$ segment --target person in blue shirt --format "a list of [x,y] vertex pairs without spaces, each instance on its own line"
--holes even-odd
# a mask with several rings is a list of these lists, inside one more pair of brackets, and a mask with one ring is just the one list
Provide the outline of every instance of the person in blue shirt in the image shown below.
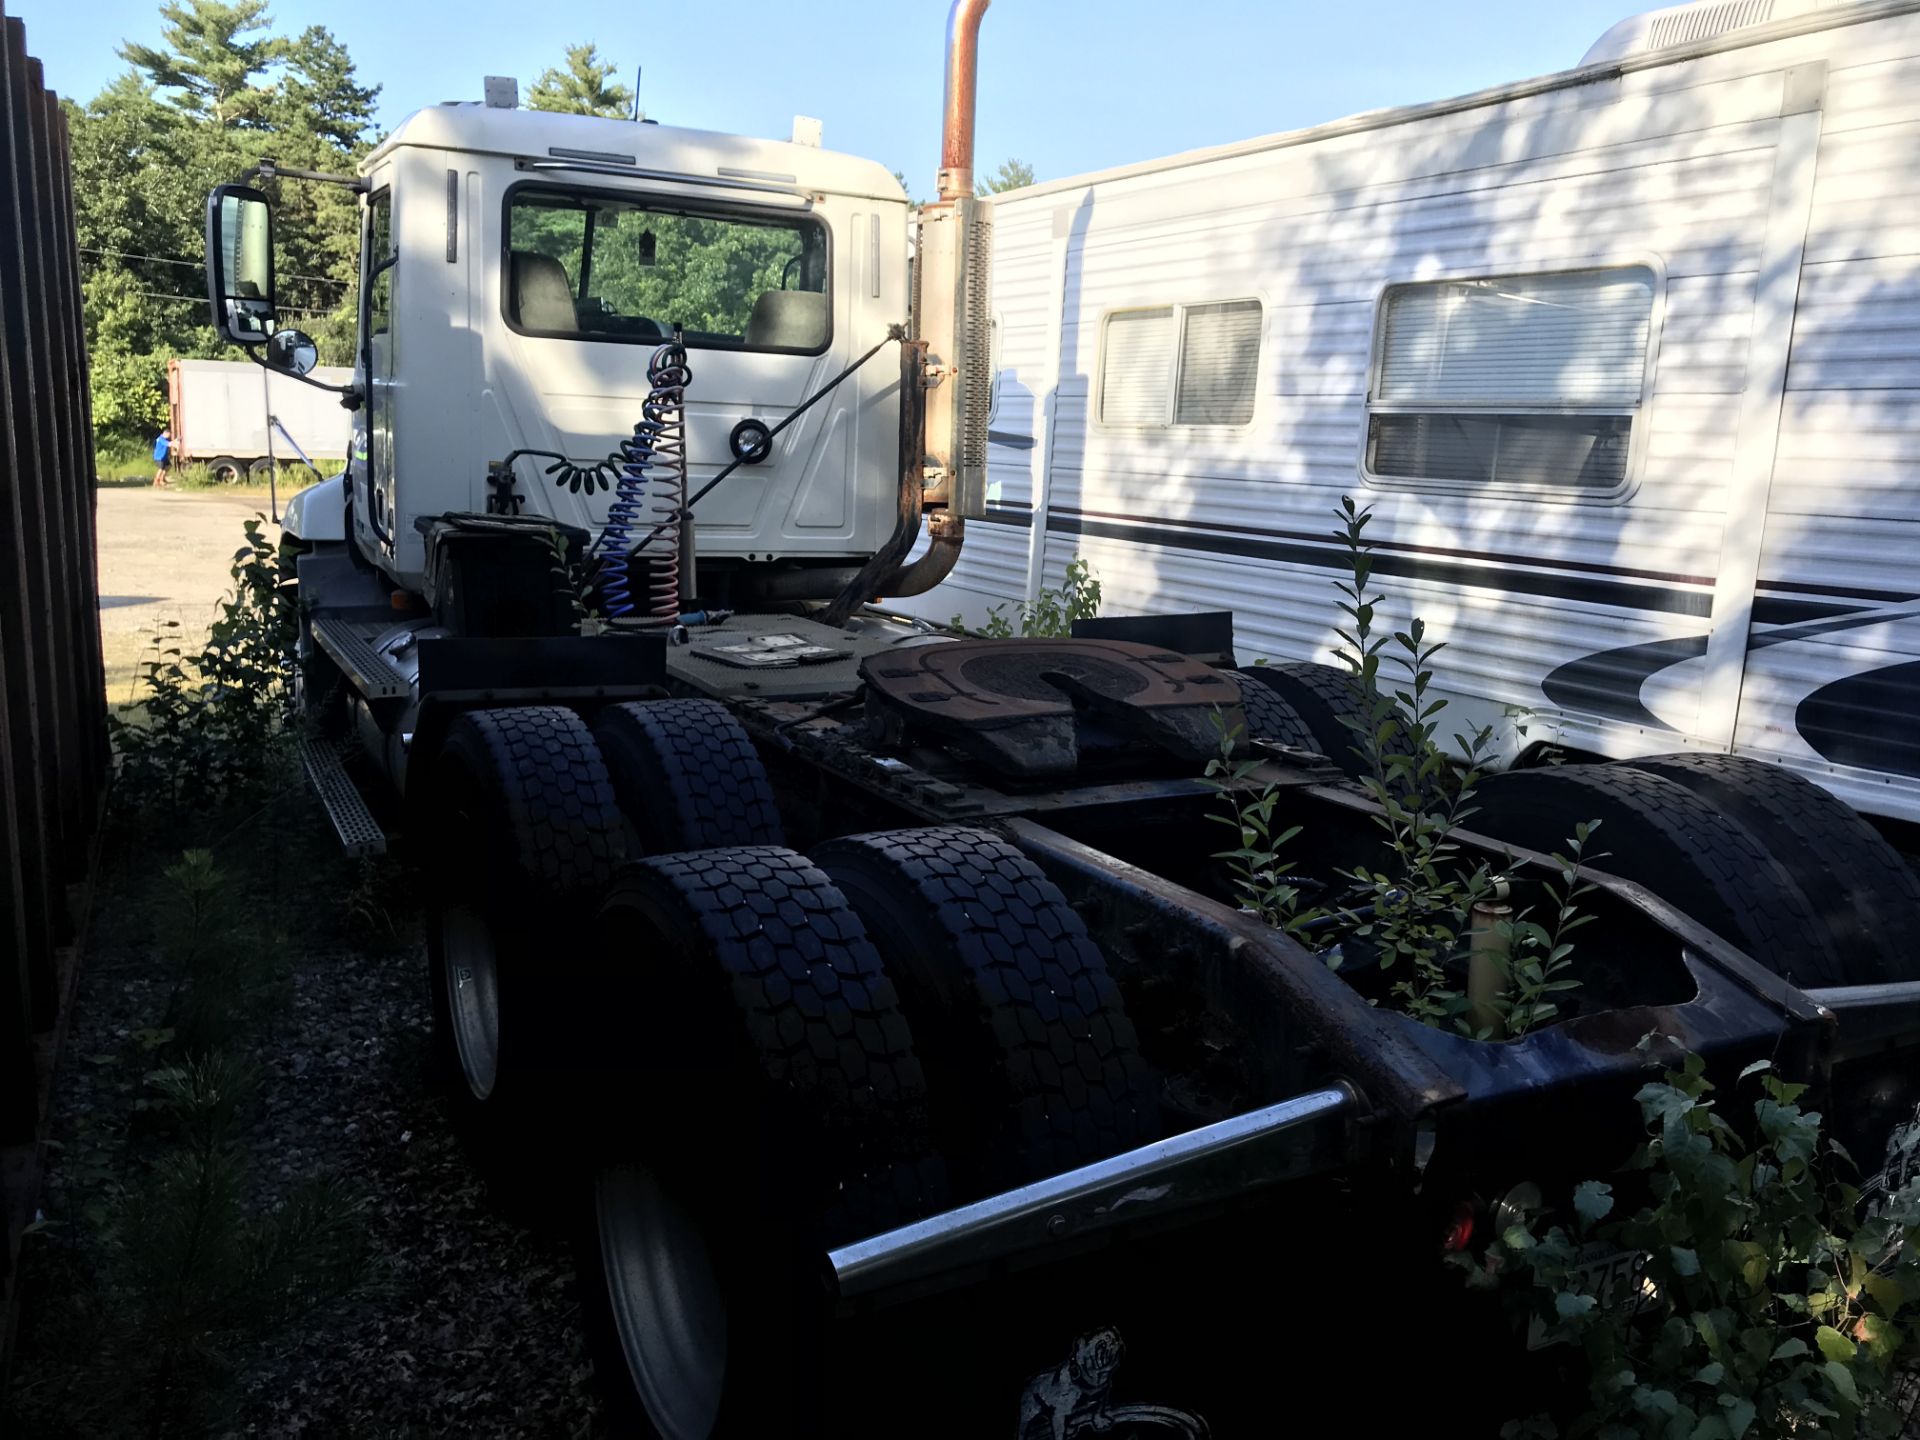
[[157,469],[152,483],[156,487],[165,488],[168,484],[169,459],[172,446],[170,434],[168,428],[163,428],[154,441],[152,453]]

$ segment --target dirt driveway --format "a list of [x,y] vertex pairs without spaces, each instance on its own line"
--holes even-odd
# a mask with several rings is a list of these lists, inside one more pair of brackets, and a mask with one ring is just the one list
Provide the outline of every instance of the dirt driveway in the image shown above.
[[[157,627],[165,620],[179,621],[181,639],[196,649],[229,587],[233,554],[244,541],[243,521],[268,509],[264,497],[103,485],[99,490],[97,516],[101,630],[109,704],[128,704],[140,665],[149,657]],[[277,539],[277,527],[269,526],[269,534]]]

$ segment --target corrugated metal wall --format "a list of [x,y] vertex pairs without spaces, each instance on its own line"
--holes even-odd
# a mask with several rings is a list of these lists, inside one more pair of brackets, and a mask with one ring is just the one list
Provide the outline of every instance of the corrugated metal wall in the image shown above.
[[5,1276],[10,1273],[33,1177],[32,1159],[71,963],[72,889],[84,879],[109,770],[94,541],[94,472],[67,126],[56,98],[44,85],[41,63],[27,55],[23,25],[0,10],[0,695],[5,699],[0,728],[0,1188],[6,1214]]

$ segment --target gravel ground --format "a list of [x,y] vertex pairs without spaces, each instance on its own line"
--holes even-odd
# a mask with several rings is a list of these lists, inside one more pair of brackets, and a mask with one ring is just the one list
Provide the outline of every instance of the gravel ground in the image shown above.
[[[336,850],[302,787],[281,801],[271,830],[258,819],[215,851],[233,893],[266,927],[282,928],[287,971],[279,1007],[251,1048],[262,1075],[249,1133],[252,1202],[269,1207],[310,1177],[341,1176],[363,1198],[374,1269],[359,1293],[306,1314],[293,1329],[233,1347],[231,1383],[210,1434],[237,1436],[586,1436],[597,1429],[568,1248],[559,1237],[522,1230],[493,1206],[463,1155],[427,1076],[429,1017],[417,917],[395,911]],[[110,1218],[112,1192],[142,1144],[132,1106],[146,1065],[139,1037],[166,1009],[157,948],[179,904],[157,872],[173,854],[123,842],[109,856],[56,1097],[56,1141],[43,1205],[50,1228],[29,1239],[23,1262],[23,1320],[1,1433],[53,1437],[130,1433],[134,1417],[88,1413],[92,1357],[69,1312],[94,1286],[100,1225]]]
[[106,485],[96,491],[101,628],[109,701],[114,705],[126,704],[139,666],[148,656],[157,627],[167,620],[177,621],[190,648],[196,649],[228,588],[233,552],[242,544],[244,520],[268,512],[266,497],[153,489],[150,485],[130,486]]

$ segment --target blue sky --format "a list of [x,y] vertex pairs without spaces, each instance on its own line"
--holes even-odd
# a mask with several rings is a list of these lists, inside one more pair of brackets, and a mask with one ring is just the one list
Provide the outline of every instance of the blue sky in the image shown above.
[[[1632,0],[1479,0],[1448,5],[1422,1],[1193,0],[1186,5],[1159,0],[996,0],[984,27],[978,153],[983,171],[1009,155],[1025,159],[1043,180],[1301,126],[1373,108],[1431,99],[1571,67],[1602,32],[1633,9]],[[795,112],[822,118],[825,143],[904,170],[916,195],[930,192],[936,165],[945,0],[557,0],[463,0],[457,4],[395,0],[276,0],[271,13],[283,33],[323,23],[347,44],[364,78],[384,84],[379,118],[388,127],[415,109],[447,98],[478,98],[484,73],[513,74],[525,85],[569,43],[591,38],[627,71],[644,64],[643,105],[662,122],[785,138]],[[7,0],[6,9],[26,22],[31,52],[45,60],[49,84],[64,94],[87,99],[124,67],[114,51],[121,39],[159,40],[158,0]]]

